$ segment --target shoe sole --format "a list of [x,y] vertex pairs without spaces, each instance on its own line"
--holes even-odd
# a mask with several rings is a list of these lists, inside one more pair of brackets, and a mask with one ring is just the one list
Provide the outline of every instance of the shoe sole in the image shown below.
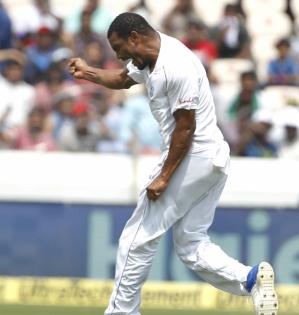
[[278,300],[274,284],[274,272],[272,267],[268,262],[263,262],[259,264],[257,276],[257,288],[259,292],[260,296],[260,302],[257,308],[257,315],[277,315],[278,311]]

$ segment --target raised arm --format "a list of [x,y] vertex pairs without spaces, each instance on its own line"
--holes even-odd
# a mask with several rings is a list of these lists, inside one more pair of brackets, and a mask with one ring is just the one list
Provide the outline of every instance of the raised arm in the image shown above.
[[138,84],[126,73],[128,73],[127,69],[101,69],[88,66],[88,65],[83,59],[79,58],[72,58],[69,63],[69,71],[76,79],[80,79],[90,81],[104,86],[111,89],[128,89],[133,85]]

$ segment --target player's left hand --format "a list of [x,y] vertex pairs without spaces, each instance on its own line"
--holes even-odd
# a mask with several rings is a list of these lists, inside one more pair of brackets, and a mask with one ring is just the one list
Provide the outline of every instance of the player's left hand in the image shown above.
[[149,200],[153,200],[153,201],[157,200],[166,189],[168,185],[168,182],[164,179],[160,177],[157,177],[147,188],[147,196]]

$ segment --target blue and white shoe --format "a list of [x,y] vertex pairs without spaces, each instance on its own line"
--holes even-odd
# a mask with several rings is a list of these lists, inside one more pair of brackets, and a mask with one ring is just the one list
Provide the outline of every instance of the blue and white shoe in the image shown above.
[[277,315],[278,311],[278,300],[274,285],[274,272],[272,267],[269,263],[265,262],[261,262],[260,264],[253,267],[248,274],[246,283],[246,287],[247,291],[251,293],[252,298],[255,309],[256,315]]

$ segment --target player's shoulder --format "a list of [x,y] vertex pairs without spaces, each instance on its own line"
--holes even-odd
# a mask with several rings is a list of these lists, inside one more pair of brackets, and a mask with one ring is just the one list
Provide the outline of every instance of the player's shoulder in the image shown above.
[[161,39],[161,44],[166,55],[166,57],[167,59],[173,57],[184,54],[189,53],[189,51],[188,49],[182,42],[175,38],[170,36],[163,33],[160,33]]
[[187,56],[188,57],[184,56],[180,58],[169,58],[164,64],[163,68],[166,76],[170,81],[175,80],[199,79],[201,77],[205,76],[205,71],[202,65],[198,64],[198,63]]
[[170,72],[178,73],[179,72],[185,73],[189,71],[193,72],[193,70],[197,70],[201,69],[201,63],[194,53],[187,48],[182,42],[175,38],[162,33],[160,33],[162,41],[163,49],[163,62],[166,69]]

